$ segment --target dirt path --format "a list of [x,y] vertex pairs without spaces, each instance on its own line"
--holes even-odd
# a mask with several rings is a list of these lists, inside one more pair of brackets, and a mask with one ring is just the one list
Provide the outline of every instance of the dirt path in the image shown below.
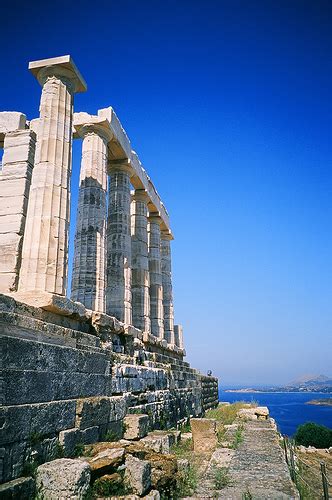
[[[244,422],[243,441],[236,450],[221,448],[217,449],[206,463],[195,497],[196,499],[207,498],[240,500],[265,499],[298,499],[299,495],[291,480],[282,450],[279,444],[279,437],[271,421],[263,421],[258,420]],[[216,489],[223,481],[228,484],[220,489]],[[222,474],[217,470],[223,469]],[[226,473],[224,467],[229,468]]]

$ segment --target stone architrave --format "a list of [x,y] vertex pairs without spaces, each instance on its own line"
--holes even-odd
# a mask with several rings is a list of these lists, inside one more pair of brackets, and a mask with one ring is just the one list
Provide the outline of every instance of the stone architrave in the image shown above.
[[150,304],[149,287],[150,283],[149,274],[148,230],[147,229],[148,223],[147,219],[148,213],[148,203],[149,199],[145,190],[136,190],[132,196],[131,209],[131,232],[132,254],[132,321],[134,326],[145,332],[150,333]]
[[74,250],[74,258],[71,291],[72,300],[81,302],[89,309],[105,313],[106,271],[106,247],[107,193],[107,147],[109,136],[107,129],[99,124],[89,124],[79,128],[79,135],[83,137],[77,221]]
[[107,277],[106,300],[106,313],[129,325],[132,324],[131,289],[131,236],[130,213],[131,196],[130,187],[130,179],[131,171],[127,160],[115,160],[110,163],[109,168],[110,177],[109,182],[109,201],[107,227]]
[[173,298],[172,285],[171,262],[171,251],[170,242],[173,238],[169,231],[161,231],[161,246],[162,268],[162,281],[163,297],[164,331],[164,337],[167,343],[174,345],[175,344],[174,335],[174,317]]
[[31,184],[22,255],[22,262],[19,283],[19,292],[37,292],[41,291],[65,295],[67,284],[69,215],[70,211],[70,185],[72,150],[73,97],[75,92],[81,92],[86,90],[86,85],[70,56],[62,57],[31,62],[28,67],[42,85],[42,90],[38,128],[35,164]]
[[[30,187],[34,161],[36,136],[34,132],[30,130],[17,130],[15,131],[7,132],[4,137],[4,152],[2,166],[2,170],[0,173],[0,292],[12,292],[17,290],[21,261],[21,255]],[[21,115],[19,112],[14,115]]]
[[164,335],[163,304],[162,274],[161,265],[161,231],[160,227],[161,223],[160,215],[151,213],[148,218],[149,224],[149,263],[150,285],[150,308],[151,334],[158,338],[163,339]]
[[174,335],[175,345],[181,349],[184,349],[183,333],[183,329],[182,325],[174,325]]

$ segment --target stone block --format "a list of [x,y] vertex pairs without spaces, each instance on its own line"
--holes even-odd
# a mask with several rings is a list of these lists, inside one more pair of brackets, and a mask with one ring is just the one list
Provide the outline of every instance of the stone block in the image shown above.
[[124,448],[108,448],[102,451],[101,451],[92,457],[86,457],[86,459],[89,464],[90,465],[93,477],[97,477],[112,471],[116,467],[120,465],[124,461],[125,453]]
[[217,445],[217,441],[216,420],[212,419],[200,418],[191,418],[190,421],[192,432],[194,451],[203,453],[210,452],[214,451]]
[[266,407],[261,406],[259,407],[254,408],[254,412],[258,419],[259,420],[267,420],[269,417],[269,409]]
[[124,397],[120,396],[114,396],[110,398],[111,408],[110,410],[109,421],[112,422],[123,420],[125,416],[127,411],[127,407],[126,400]]
[[0,429],[0,443],[11,443],[11,442],[28,440],[32,434],[46,435],[55,434],[63,430],[74,427],[76,402],[74,401],[53,401],[55,402],[12,406],[3,406],[1,411],[2,415],[3,423]]
[[125,417],[124,422],[125,430],[124,434],[124,438],[131,440],[140,439],[146,436],[148,432],[149,424],[149,419],[148,415],[140,414],[129,414]]
[[96,397],[90,397],[92,398],[81,399],[77,401],[76,412],[76,428],[84,429],[98,425],[106,424],[109,422],[110,416],[111,403],[110,398]]
[[76,445],[80,442],[80,433],[79,429],[75,428],[71,429],[68,429],[60,432],[59,435],[59,442],[60,444],[63,448],[64,456],[67,457],[73,456],[75,449]]
[[90,444],[98,441],[99,439],[99,428],[98,426],[94,426],[80,431],[80,438],[82,443],[86,444]]
[[125,475],[125,479],[129,484],[133,491],[139,495],[144,495],[149,489],[151,485],[151,466],[148,461],[140,460],[130,455],[128,455],[125,462],[126,468]]
[[55,460],[41,465],[37,468],[36,483],[38,494],[43,498],[50,500],[58,500],[62,498],[73,498],[78,499],[83,498],[88,491],[90,483],[91,469],[88,463],[81,460],[64,458]]
[[154,431],[149,433],[146,437],[142,439],[142,442],[149,448],[157,453],[169,454],[171,448],[176,442],[176,435],[174,432],[160,431]]
[[17,112],[10,112],[4,111],[0,113],[0,136],[12,131],[25,129],[26,123],[26,117],[23,113]]
[[8,500],[11,499],[15,500],[26,499],[34,498],[35,490],[35,480],[31,477],[22,477],[5,483],[0,486],[0,498]]

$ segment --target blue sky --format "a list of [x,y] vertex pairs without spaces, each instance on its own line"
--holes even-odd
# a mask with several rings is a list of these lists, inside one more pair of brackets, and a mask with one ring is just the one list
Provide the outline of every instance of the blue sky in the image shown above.
[[[38,116],[40,87],[27,70],[27,61],[70,53],[88,83],[88,92],[75,97],[75,110],[95,113],[98,108],[113,106],[170,213],[175,240],[173,244],[173,266],[176,321],[183,324],[189,362],[203,370],[212,369],[224,385],[286,382],[300,374],[310,372],[331,375],[332,233],[331,89],[332,85],[332,3],[328,0],[268,0],[142,1],[124,0],[65,2],[20,2],[13,0],[2,8],[1,24],[2,70],[0,81],[0,109],[24,111],[30,119]],[[75,141],[73,165],[73,219],[75,215],[80,157],[80,143]]]

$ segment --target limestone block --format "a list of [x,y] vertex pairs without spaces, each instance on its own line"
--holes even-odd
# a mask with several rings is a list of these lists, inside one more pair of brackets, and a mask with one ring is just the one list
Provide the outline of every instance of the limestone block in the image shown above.
[[32,291],[22,292],[18,291],[14,296],[15,300],[22,302],[26,304],[52,312],[60,315],[77,317],[83,320],[88,320],[90,317],[90,313],[81,303],[72,301],[66,297],[56,294],[40,291]]
[[135,493],[139,495],[144,495],[149,489],[151,485],[151,466],[148,461],[140,460],[130,455],[128,455],[125,462],[126,468],[125,475],[125,479],[129,484]]
[[76,427],[81,429],[85,429],[97,425],[106,424],[109,422],[111,403],[110,398],[100,397],[90,397],[92,398],[81,399],[77,401],[76,410]]
[[92,473],[94,477],[102,475],[107,473],[111,471],[115,467],[119,466],[124,460],[125,454],[125,448],[107,448],[94,456],[85,458],[89,464],[91,468]]
[[65,429],[74,428],[75,418],[75,401],[54,401],[48,403],[32,404],[12,406],[3,406],[2,413],[4,420],[4,424],[0,429],[0,442],[5,444],[15,441],[21,441],[28,440],[32,433],[41,435],[45,435],[55,434]]
[[142,442],[149,448],[158,453],[169,454],[171,448],[177,441],[177,436],[174,432],[160,431],[154,431],[149,433],[146,437],[142,439]]
[[[21,213],[11,213],[6,215],[0,216],[0,234],[7,233],[12,233],[23,234],[24,227],[25,223],[25,217],[23,217]],[[2,241],[0,245],[2,248]],[[1,189],[1,184],[0,187]]]
[[126,400],[124,397],[120,396],[115,396],[110,398],[111,407],[110,412],[109,421],[112,422],[123,420],[126,414],[127,408],[126,404]]
[[0,485],[0,498],[7,499],[23,499],[34,498],[35,488],[35,480],[31,477],[22,477],[5,483]]
[[76,445],[80,442],[80,433],[79,429],[75,428],[71,429],[68,429],[60,432],[59,435],[59,442],[60,444],[63,448],[64,456],[68,457],[72,456],[75,450]]
[[200,452],[205,453],[214,451],[217,445],[216,420],[212,419],[200,418],[191,418],[190,423],[192,431],[193,444],[195,452]]
[[266,407],[265,407],[259,406],[261,407],[257,407],[253,410],[255,410],[255,415],[257,415],[258,420],[267,420],[269,417],[269,409]]
[[10,112],[4,111],[0,113],[0,137],[9,132],[14,131],[20,129],[20,130],[25,129],[26,123],[26,117],[23,113],[17,112]]
[[11,292],[11,291],[15,291],[17,287],[18,277],[17,273],[15,272],[10,273],[4,272],[6,273],[0,272],[0,276],[1,290]]
[[91,469],[88,463],[81,460],[64,458],[55,460],[41,465],[37,468],[36,481],[37,490],[41,497],[51,500],[58,500],[61,498],[69,498],[75,500],[81,500],[87,492],[89,487],[91,474]]
[[125,429],[124,438],[131,440],[140,439],[147,435],[149,426],[149,419],[148,415],[140,414],[128,414],[124,420]]
[[253,408],[242,408],[244,409],[240,409],[238,413],[239,418],[243,419],[252,420],[257,420],[258,417],[257,416],[255,413],[255,409]]
[[66,372],[31,371],[25,370],[17,372],[14,379],[12,371],[8,370],[3,370],[3,381],[5,401],[7,405],[34,403],[45,401],[53,401],[58,399],[59,395],[66,399],[73,399],[81,397],[92,397],[95,393],[98,397],[105,393],[107,384],[107,379],[105,375],[98,374],[71,373],[70,377]]
[[80,439],[82,443],[86,444],[90,444],[98,441],[99,437],[99,427],[97,426],[93,426],[80,431]]
[[13,272],[17,272],[19,264],[19,257],[22,244],[22,236],[18,234],[14,233],[7,233],[3,234],[0,234],[0,245],[1,249],[0,258],[0,273]]

